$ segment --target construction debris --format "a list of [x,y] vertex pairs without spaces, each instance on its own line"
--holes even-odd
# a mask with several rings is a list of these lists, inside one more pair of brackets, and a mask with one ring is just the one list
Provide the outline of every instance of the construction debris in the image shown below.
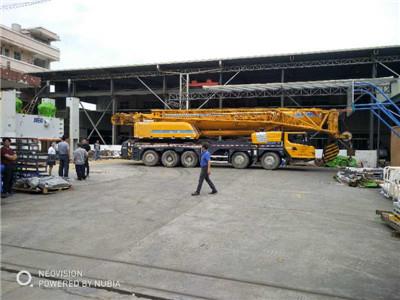
[[22,178],[17,180],[14,186],[14,191],[26,192],[41,193],[45,193],[45,194],[61,190],[69,189],[72,186],[69,182],[60,177],[50,176],[44,177],[38,177]]
[[334,177],[338,182],[346,184],[353,187],[375,188],[379,188],[379,184],[383,182],[383,168],[362,168],[348,167],[343,170],[338,171]]
[[119,158],[120,158],[120,151],[106,150],[101,150],[100,153],[100,158],[102,159]]

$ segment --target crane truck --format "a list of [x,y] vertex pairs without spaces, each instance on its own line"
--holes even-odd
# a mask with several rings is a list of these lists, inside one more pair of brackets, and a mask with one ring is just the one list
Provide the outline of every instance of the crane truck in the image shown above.
[[338,123],[339,111],[313,108],[309,109],[302,109],[278,108],[274,109],[262,108],[244,109],[192,109],[186,110],[154,109],[147,113],[117,113],[112,116],[112,124],[117,125],[128,125],[133,127],[133,139],[123,142],[121,150],[122,158],[141,161],[148,166],[154,166],[160,163],[166,167],[175,167],[180,164],[184,167],[194,167],[198,165],[202,142],[207,141],[210,145],[211,160],[229,162],[236,168],[242,169],[254,164],[261,164],[263,168],[270,170],[276,169],[285,164],[315,160],[315,148],[307,143],[307,133],[311,132],[328,134],[330,143],[324,148],[323,160],[328,161],[336,157],[339,151],[337,140],[351,140],[351,133],[339,133]]

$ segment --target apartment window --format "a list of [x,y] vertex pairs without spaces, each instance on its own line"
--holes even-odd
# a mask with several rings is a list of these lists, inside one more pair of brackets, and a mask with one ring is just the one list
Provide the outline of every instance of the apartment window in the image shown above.
[[21,53],[20,52],[14,51],[14,59],[19,60],[21,60]]
[[48,61],[37,58],[35,58],[33,62],[34,65],[44,68],[48,68]]
[[9,56],[9,49],[4,47],[2,47],[1,54],[3,54],[5,56]]

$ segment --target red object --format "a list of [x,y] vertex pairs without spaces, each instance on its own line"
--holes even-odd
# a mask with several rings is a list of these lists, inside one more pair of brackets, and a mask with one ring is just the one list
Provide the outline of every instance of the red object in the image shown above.
[[25,74],[8,69],[4,68],[0,68],[0,78],[4,80],[11,81],[13,81],[27,85],[27,86],[40,87],[41,81],[42,80],[38,77],[27,74]]
[[204,82],[198,82],[197,80],[193,80],[189,83],[189,87],[198,87],[209,86],[213,86],[218,85],[218,82],[213,81],[209,79],[208,79]]
[[1,156],[2,164],[4,164],[6,165],[15,163],[16,162],[5,157],[6,154],[11,156],[15,155],[15,153],[11,148],[3,146],[1,149]]

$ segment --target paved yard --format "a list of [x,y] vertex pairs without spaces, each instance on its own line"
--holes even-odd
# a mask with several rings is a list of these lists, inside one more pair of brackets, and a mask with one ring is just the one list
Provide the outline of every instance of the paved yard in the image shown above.
[[[208,195],[208,187],[205,183],[201,197],[189,196],[196,186],[199,169],[148,167],[126,161],[115,160],[93,163],[91,177],[85,182],[74,181],[72,190],[49,195],[18,194],[2,201],[2,299],[135,299],[130,293],[154,299],[394,299],[400,299],[400,240],[392,237],[389,230],[375,215],[375,209],[391,209],[391,202],[383,198],[377,190],[353,188],[337,184],[332,178],[334,171],[314,168],[295,168],[270,171],[259,169],[238,170],[227,167],[214,167],[212,176],[220,192],[216,195]],[[77,287],[39,288],[39,270],[79,270],[84,274],[77,280],[108,280],[118,282],[120,286],[107,289]],[[21,270],[29,270],[33,276],[33,287],[19,287],[15,281],[15,273]]]

